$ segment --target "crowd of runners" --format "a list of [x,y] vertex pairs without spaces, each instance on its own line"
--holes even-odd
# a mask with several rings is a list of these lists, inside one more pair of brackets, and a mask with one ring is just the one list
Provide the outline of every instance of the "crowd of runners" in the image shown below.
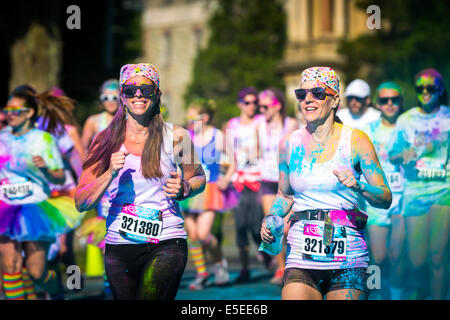
[[[366,81],[357,78],[344,86],[335,70],[327,67],[311,67],[302,71],[297,89],[289,94],[296,98],[295,111],[290,113],[285,95],[279,88],[242,88],[235,99],[239,115],[220,125],[214,120],[218,105],[209,97],[198,98],[186,107],[186,123],[168,123],[162,115],[160,80],[156,67],[147,63],[123,65],[117,79],[105,80],[98,93],[101,112],[93,112],[81,126],[75,119],[76,101],[56,87],[40,93],[27,84],[14,88],[0,113],[0,286],[3,299],[35,300],[37,290],[46,292],[45,299],[66,300],[60,265],[77,265],[73,243],[82,239],[102,252],[105,270],[105,287],[109,288],[113,299],[174,299],[189,258],[195,268],[196,277],[189,285],[190,290],[248,282],[252,280],[251,257],[255,255],[271,275],[270,283],[281,287],[281,299],[367,299],[371,293],[380,299],[446,299],[448,291],[450,207],[448,144],[450,121],[447,91],[442,76],[434,69],[421,70],[413,80],[417,98],[416,105],[405,105],[401,86],[391,81],[382,82],[373,92]],[[224,223],[227,214],[232,214],[239,262],[239,275],[232,280],[227,259],[223,249]],[[379,265],[386,290],[382,294],[371,292],[367,285],[369,265]],[[281,242],[283,247],[276,255],[257,248]],[[274,233],[273,220],[283,225],[283,235]]]

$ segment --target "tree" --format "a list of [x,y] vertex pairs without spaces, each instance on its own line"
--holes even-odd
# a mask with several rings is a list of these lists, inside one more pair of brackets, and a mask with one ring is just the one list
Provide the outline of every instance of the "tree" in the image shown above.
[[194,61],[192,80],[185,94],[185,105],[197,98],[215,99],[217,104],[216,120],[218,124],[239,113],[235,104],[238,91],[244,87],[253,86],[259,90],[271,86],[282,88],[283,84],[281,75],[277,70],[277,65],[282,57],[286,40],[285,15],[281,1],[265,0],[248,1],[242,0],[218,0],[216,10],[212,15],[208,23],[211,34],[206,48],[200,50]]
[[375,87],[385,80],[396,80],[405,90],[405,107],[409,108],[417,105],[416,97],[414,91],[414,75],[422,69],[431,67],[439,71],[446,78],[447,90],[450,83],[450,61],[448,57],[450,50],[450,20],[448,16],[450,5],[449,1],[432,0],[424,2],[423,0],[359,0],[357,4],[364,12],[369,5],[378,5],[381,10],[382,28],[361,36],[354,40],[342,40],[339,52],[345,56],[348,62],[345,68],[345,73],[353,78],[357,76],[363,66],[369,66],[371,73],[367,77],[371,85]]

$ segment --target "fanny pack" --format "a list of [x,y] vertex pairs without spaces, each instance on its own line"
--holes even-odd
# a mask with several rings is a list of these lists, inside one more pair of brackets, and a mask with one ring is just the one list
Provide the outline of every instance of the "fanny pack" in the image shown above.
[[367,223],[367,216],[364,212],[357,209],[350,210],[318,209],[316,210],[311,210],[299,211],[295,212],[290,216],[289,221],[296,222],[296,221],[307,220],[328,221],[327,217],[330,219],[331,223],[335,223],[340,225],[354,228],[359,229],[364,229]]

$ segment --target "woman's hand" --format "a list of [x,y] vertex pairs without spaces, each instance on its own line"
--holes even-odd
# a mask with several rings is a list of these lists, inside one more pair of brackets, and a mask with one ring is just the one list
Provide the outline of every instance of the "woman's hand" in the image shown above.
[[262,223],[262,225],[261,229],[260,234],[262,241],[266,242],[267,243],[271,243],[275,242],[275,238],[272,235],[270,231],[266,226],[266,223],[265,218]]
[[33,154],[32,158],[33,164],[40,169],[46,169],[47,167],[47,166],[44,160],[41,156],[34,156]]
[[114,153],[111,155],[110,166],[109,170],[112,176],[115,177],[116,177],[119,171],[123,168],[126,156],[130,153],[128,152],[119,151],[119,152]]
[[65,180],[65,174],[63,169],[61,169],[49,170],[46,163],[44,159],[40,156],[33,155],[32,157],[32,161],[35,166],[40,169],[40,170],[44,175],[51,183],[60,185],[64,184]]
[[360,186],[359,182],[355,177],[351,169],[346,169],[341,171],[333,170],[334,175],[335,174],[339,181],[341,183],[348,188],[354,189],[356,191],[360,190]]
[[217,187],[221,190],[226,190],[228,188],[230,181],[229,179],[225,177],[221,177],[216,183]]
[[164,195],[170,198],[175,198],[173,199],[179,198],[182,194],[183,190],[182,185],[182,180],[180,174],[177,172],[170,172],[171,178],[166,179],[166,186],[162,186]]
[[410,148],[402,152],[403,164],[405,164],[405,165],[414,160],[417,159],[417,155],[414,149]]

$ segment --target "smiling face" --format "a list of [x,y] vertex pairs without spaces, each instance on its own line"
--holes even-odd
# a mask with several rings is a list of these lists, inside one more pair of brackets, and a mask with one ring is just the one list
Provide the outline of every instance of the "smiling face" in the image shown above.
[[[34,114],[34,110],[26,107],[25,100],[21,98],[17,97],[11,97],[7,103],[7,107],[4,111],[8,124],[14,129],[18,128],[24,125]],[[8,109],[15,109],[11,112],[7,112]]]
[[390,88],[384,88],[380,90],[378,96],[378,100],[377,105],[378,109],[382,112],[382,116],[387,119],[396,119],[400,113],[401,105],[401,96],[397,89]]
[[[322,122],[332,115],[332,111],[333,107],[337,107],[339,103],[339,99],[338,95],[332,96],[326,96],[324,100],[315,99],[312,93],[308,92],[304,100],[300,102],[300,111],[303,116],[304,120],[308,123],[313,123]],[[318,87],[322,87],[325,88],[325,85],[317,81],[306,81],[301,83],[301,89],[310,89]]]
[[431,75],[424,74],[418,78],[415,84],[416,88],[419,88],[417,95],[419,102],[420,106],[427,112],[433,109],[439,105],[439,99],[443,89],[442,89],[437,80]]
[[[126,97],[122,92],[121,96],[122,102],[128,109],[131,113],[138,115],[142,115],[146,113],[146,112],[151,106],[153,102],[151,98],[145,98],[139,88],[136,92],[135,97]],[[146,85],[153,85],[154,83],[149,79],[145,77],[141,76],[134,76],[127,80],[123,85],[133,85],[137,86]],[[157,97],[159,94],[159,92],[153,95],[153,97]]]

